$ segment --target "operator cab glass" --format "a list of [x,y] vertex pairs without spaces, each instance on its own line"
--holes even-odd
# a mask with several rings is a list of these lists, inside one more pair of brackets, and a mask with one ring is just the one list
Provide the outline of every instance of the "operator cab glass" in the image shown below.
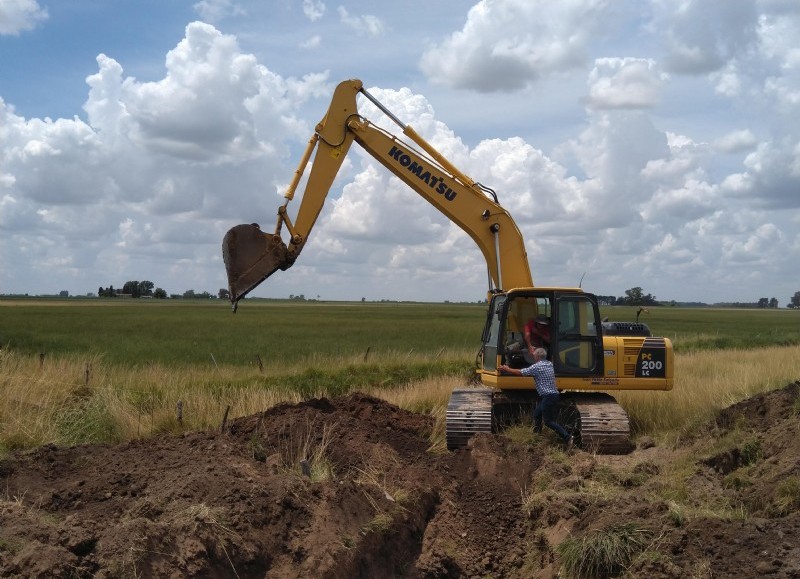
[[599,365],[598,355],[602,353],[600,337],[598,330],[600,326],[595,312],[597,311],[595,304],[585,296],[575,295],[558,299],[556,338],[557,346],[553,358],[556,369],[565,374],[573,374],[596,373]]
[[537,348],[544,348],[554,365],[556,375],[567,376],[591,376],[603,374],[602,339],[600,328],[599,310],[593,295],[576,292],[534,290],[513,291],[492,298],[484,331],[482,347],[482,366],[484,370],[496,370],[498,364],[503,363],[515,368],[522,368],[534,363],[527,344]]
[[497,366],[497,360],[500,344],[504,343],[502,332],[505,325],[504,320],[505,311],[506,295],[496,295],[491,301],[483,334],[482,341],[482,352],[483,368],[489,370],[496,370]]

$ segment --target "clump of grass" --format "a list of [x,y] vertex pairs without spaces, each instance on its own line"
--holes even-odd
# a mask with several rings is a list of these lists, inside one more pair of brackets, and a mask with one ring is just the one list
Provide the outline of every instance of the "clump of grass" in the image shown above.
[[6,553],[10,555],[14,555],[21,551],[23,546],[21,541],[17,539],[13,538],[8,538],[0,536],[0,553]]
[[430,412],[434,420],[434,424],[432,429],[428,436],[430,444],[427,451],[433,454],[443,454],[447,453],[446,431],[446,405],[440,405]]
[[[286,437],[279,442],[278,452],[284,470],[307,478],[313,482],[328,480],[333,476],[333,466],[329,456],[328,449],[333,440],[334,424],[324,423],[320,426],[315,420],[307,420],[301,428],[289,428]],[[251,440],[251,447],[255,452],[259,450],[259,445]]]
[[[410,493],[405,489],[395,484],[394,479],[391,473],[395,468],[400,468],[396,461],[396,458],[390,455],[383,460],[390,464],[383,464],[370,461],[362,468],[355,468],[356,474],[354,482],[361,485],[375,487],[380,490],[384,497],[401,508],[403,504],[410,500]],[[378,511],[377,505],[370,497],[370,501]]]
[[364,497],[375,513],[372,519],[360,528],[363,535],[370,533],[383,534],[389,531],[396,520],[404,515],[408,510],[406,506],[414,500],[413,491],[398,485],[395,481],[395,472],[403,467],[397,462],[396,454],[389,449],[373,452],[372,457],[365,457],[363,468],[355,468],[354,482],[360,486]]
[[391,514],[384,512],[378,512],[367,524],[363,526],[361,530],[363,534],[373,533],[381,535],[387,532],[391,527],[393,520]]
[[532,427],[530,423],[525,423],[521,424],[513,424],[503,430],[503,434],[515,443],[526,445],[531,444],[536,444],[538,441],[534,435]]
[[729,474],[723,479],[723,487],[739,491],[745,489],[753,484],[749,477],[737,471]]
[[687,519],[686,510],[683,506],[673,501],[668,501],[668,516],[671,521],[675,527],[683,527],[685,524]]
[[773,511],[778,516],[784,516],[800,509],[800,477],[795,475],[787,478],[779,485]]
[[649,531],[629,524],[598,530],[577,538],[569,538],[558,545],[557,549],[561,562],[562,569],[567,576],[574,579],[599,579],[621,574],[639,554],[643,552],[649,543]]
[[756,439],[756,437],[745,442],[740,451],[741,461],[743,466],[747,466],[757,463],[763,456],[760,440]]
[[52,413],[52,424],[60,442],[67,444],[77,444],[89,442],[117,442],[123,439],[118,425],[109,411],[109,407],[101,394],[91,393],[85,396],[77,397],[66,401]]
[[523,511],[528,518],[535,518],[541,513],[547,504],[547,498],[546,493],[536,491],[535,489],[526,487],[520,490],[521,500],[521,506]]

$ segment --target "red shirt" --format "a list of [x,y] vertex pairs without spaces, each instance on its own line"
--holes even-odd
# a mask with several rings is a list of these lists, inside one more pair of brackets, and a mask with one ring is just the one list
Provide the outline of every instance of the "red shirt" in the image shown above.
[[551,335],[550,330],[549,321],[543,321],[539,319],[531,319],[524,325],[524,331],[526,335],[530,335],[531,345],[536,346],[544,346],[543,342],[550,342]]

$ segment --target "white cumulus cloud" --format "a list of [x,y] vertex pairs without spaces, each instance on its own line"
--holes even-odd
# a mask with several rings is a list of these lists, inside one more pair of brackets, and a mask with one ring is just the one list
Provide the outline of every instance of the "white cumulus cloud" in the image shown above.
[[22,32],[33,30],[40,23],[48,19],[49,14],[47,9],[40,6],[36,0],[0,0],[0,35],[18,35]]

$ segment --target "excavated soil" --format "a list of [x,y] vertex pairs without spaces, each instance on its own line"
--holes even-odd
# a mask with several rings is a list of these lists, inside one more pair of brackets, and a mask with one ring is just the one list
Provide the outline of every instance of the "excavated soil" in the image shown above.
[[696,435],[673,448],[658,447],[646,439],[627,457],[601,457],[578,451],[567,454],[548,436],[524,445],[495,434],[478,436],[470,448],[449,454],[429,451],[433,420],[362,394],[282,406],[231,422],[225,432],[203,432],[133,441],[122,445],[48,446],[10,456],[0,462],[0,577],[74,577],[343,578],[564,577],[562,544],[627,529],[642,539],[640,549],[624,562],[596,572],[596,576],[661,577],[800,577],[800,423],[799,382],[729,407]]

